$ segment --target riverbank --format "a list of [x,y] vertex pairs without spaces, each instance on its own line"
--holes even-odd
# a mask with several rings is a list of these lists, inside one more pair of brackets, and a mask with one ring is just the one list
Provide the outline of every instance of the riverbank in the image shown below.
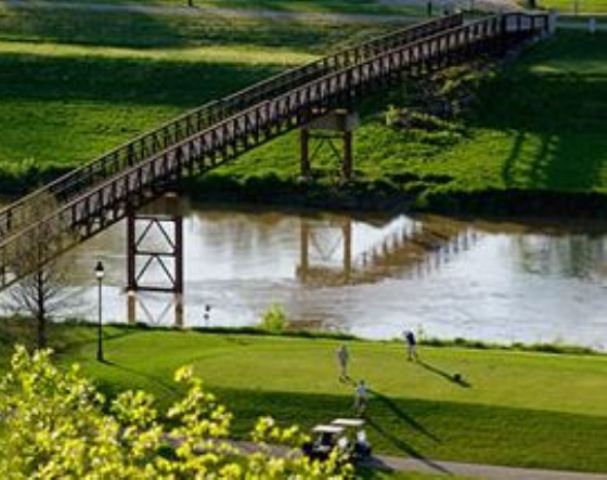
[[[408,110],[417,100],[409,85],[366,100],[359,106],[362,122],[354,137],[355,174],[352,182],[340,183],[337,162],[326,146],[313,161],[313,180],[301,183],[298,170],[299,154],[297,132],[287,134],[202,177],[187,181],[183,188],[197,199],[227,202],[266,203],[336,209],[394,211],[431,211],[453,214],[607,216],[606,141],[603,134],[607,62],[602,46],[607,38],[604,31],[591,36],[585,32],[560,32],[556,37],[533,46],[503,70],[486,72],[454,71],[443,83],[448,91],[455,83],[466,82],[475,100],[454,118],[400,129],[386,126],[386,113],[394,108]],[[0,191],[16,196],[84,162],[187,109],[246,86],[290,66],[304,63],[325,52],[384,31],[379,25],[317,24],[251,19],[189,18],[135,14],[64,12],[54,14],[4,6],[0,10],[0,64],[9,77],[0,86],[0,122],[5,138],[0,150]]]
[[[296,422],[308,427],[335,417],[351,415],[353,386],[337,379],[335,351],[342,342],[347,344],[351,354],[351,374],[353,381],[364,377],[372,392],[368,419],[370,437],[378,452],[417,457],[491,464],[607,472],[604,446],[607,440],[607,402],[602,400],[607,378],[607,358],[595,356],[429,347],[420,348],[421,363],[406,362],[403,345],[395,343],[272,336],[116,327],[106,327],[104,343],[107,365],[95,362],[95,328],[86,326],[56,326],[51,331],[51,343],[58,348],[58,360],[63,364],[78,362],[106,394],[113,395],[126,388],[144,388],[154,393],[164,404],[177,393],[170,377],[174,369],[183,364],[192,364],[207,386],[232,408],[236,415],[235,432],[242,433],[258,415],[270,413],[282,422]],[[454,373],[461,374],[461,382],[451,380]]]
[[520,58],[500,69],[480,74],[474,70],[452,71],[440,80],[439,87],[448,91],[444,95],[449,102],[449,91],[462,82],[471,98],[465,110],[450,119],[412,122],[403,129],[386,126],[387,111],[406,111],[419,106],[415,91],[394,89],[388,95],[367,100],[361,105],[362,123],[354,135],[355,175],[353,182],[341,186],[336,173],[338,165],[327,148],[316,159],[314,183],[302,184],[297,181],[297,134],[290,134],[252,152],[235,162],[193,182],[190,190],[206,198],[219,198],[223,201],[254,201],[295,204],[320,207],[360,209],[412,209],[454,214],[471,213],[497,215],[556,215],[602,217],[607,216],[607,142],[602,132],[607,84],[604,80],[607,69],[607,57],[602,46],[607,39],[607,34],[590,35],[584,32],[560,32],[557,36],[537,44],[522,53]]

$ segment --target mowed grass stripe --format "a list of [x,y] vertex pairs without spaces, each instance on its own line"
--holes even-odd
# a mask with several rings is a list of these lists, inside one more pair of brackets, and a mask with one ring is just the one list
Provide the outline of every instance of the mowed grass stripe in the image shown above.
[[[40,41],[86,45],[154,48],[164,47],[246,45],[263,47],[296,48],[319,54],[325,53],[330,49],[337,49],[357,41],[385,33],[388,28],[396,28],[396,25],[367,24],[324,21],[316,19],[312,21],[294,21],[248,18],[228,18],[212,14],[197,16],[176,16],[121,12],[103,12],[80,10],[45,10],[22,8],[14,9],[4,3],[0,7],[0,40]],[[404,19],[403,24],[410,23],[410,19]]]
[[[422,16],[426,14],[425,4],[420,3],[416,5],[382,3],[378,0],[192,0],[194,7],[208,7],[252,11],[259,10],[279,12],[310,13],[343,14],[415,15]],[[184,7],[188,6],[188,0],[61,0],[65,2],[84,5],[91,4],[128,5],[174,7]]]
[[278,65],[291,66],[309,63],[319,57],[302,51],[277,47],[252,47],[247,45],[216,46],[196,47],[143,49],[47,43],[20,41],[16,42],[0,41],[0,56],[19,55],[21,62],[36,61],[36,57],[70,59],[86,59],[90,61],[117,60],[130,60],[172,62],[188,62],[231,63],[241,65]]
[[0,127],[4,135],[0,148],[0,189],[5,194],[18,194],[92,159],[135,136],[195,107],[239,90],[295,65],[307,63],[319,55],[385,31],[378,26],[310,24],[264,21],[230,21],[212,16],[194,19],[130,14],[125,15],[81,12],[40,12],[33,10],[14,10],[5,5],[0,8]]

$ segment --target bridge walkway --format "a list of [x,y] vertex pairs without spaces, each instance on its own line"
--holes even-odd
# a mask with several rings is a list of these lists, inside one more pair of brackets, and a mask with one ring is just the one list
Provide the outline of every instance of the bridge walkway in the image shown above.
[[[282,134],[304,125],[334,109],[351,106],[360,99],[408,76],[418,76],[480,56],[500,54],[516,45],[545,34],[549,28],[548,15],[518,12],[489,17],[466,23],[460,15],[446,17],[386,35],[290,71],[223,99],[208,104],[132,141],[12,204],[0,212],[0,289],[4,289],[76,245],[83,242],[169,190],[184,176],[202,174]],[[44,205],[52,205],[52,210],[41,219],[34,214]],[[38,253],[32,261],[24,261],[33,247]]]

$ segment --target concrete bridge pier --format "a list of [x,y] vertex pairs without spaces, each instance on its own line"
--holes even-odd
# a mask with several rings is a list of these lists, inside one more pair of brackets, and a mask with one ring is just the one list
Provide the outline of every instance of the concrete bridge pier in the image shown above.
[[[342,180],[347,181],[353,177],[353,131],[358,126],[359,120],[357,113],[344,109],[337,109],[308,123],[300,128],[300,169],[302,178],[310,178],[312,171],[312,162],[317,156],[324,145],[328,145],[333,155],[340,162],[340,173]],[[310,145],[314,140],[315,144],[311,152]],[[336,147],[336,142],[341,142],[341,148]]]

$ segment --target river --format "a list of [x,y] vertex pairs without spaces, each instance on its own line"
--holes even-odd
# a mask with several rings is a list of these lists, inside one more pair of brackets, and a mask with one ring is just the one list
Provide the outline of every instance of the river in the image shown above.
[[[371,214],[356,215],[272,209],[192,205],[183,201],[180,207],[184,214],[185,288],[180,315],[172,294],[143,292],[133,296],[126,293],[126,222],[121,222],[66,255],[70,296],[59,315],[97,319],[97,291],[93,269],[98,259],[104,262],[106,273],[103,285],[103,314],[105,321],[124,322],[136,320],[154,325],[209,326],[239,326],[256,324],[262,312],[272,303],[282,304],[294,326],[337,330],[371,338],[393,338],[409,327],[427,336],[448,339],[459,337],[496,342],[561,342],[605,349],[607,342],[607,225],[595,222],[474,221],[432,216],[383,215]],[[152,265],[142,280],[162,284],[163,273],[158,265]],[[160,232],[152,232],[153,244],[159,247],[165,241]]]

